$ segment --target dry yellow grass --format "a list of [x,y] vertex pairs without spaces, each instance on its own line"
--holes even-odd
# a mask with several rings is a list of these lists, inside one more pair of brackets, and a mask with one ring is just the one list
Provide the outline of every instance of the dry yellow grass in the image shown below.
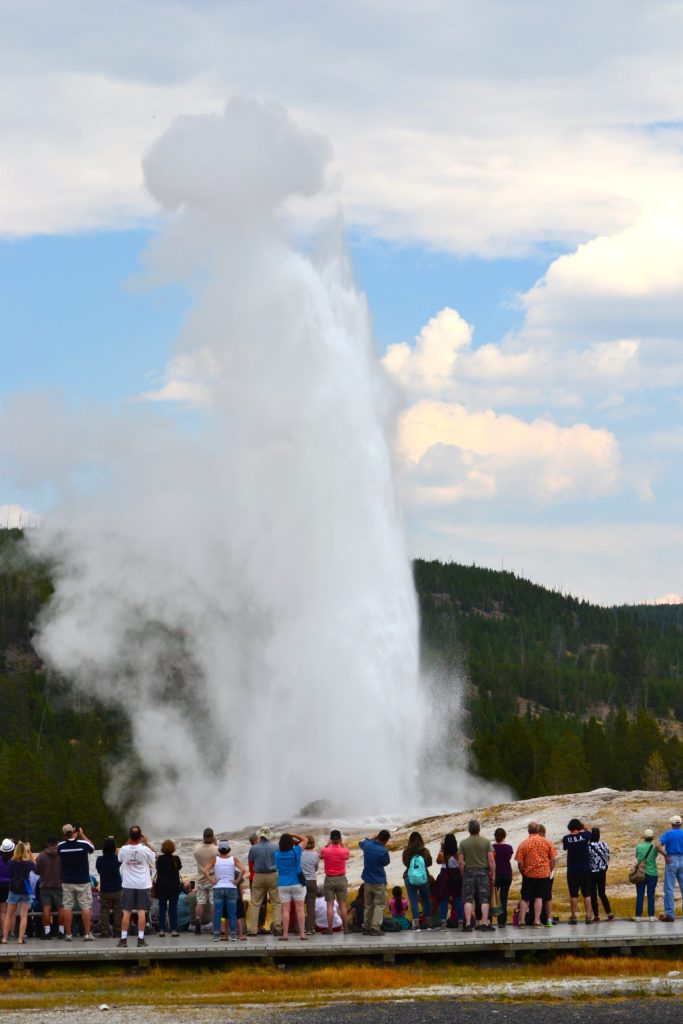
[[617,957],[562,955],[554,958],[544,955],[538,962],[486,965],[476,962],[437,961],[378,966],[362,962],[333,963],[322,966],[296,965],[285,970],[272,966],[233,966],[198,969],[194,966],[153,967],[137,975],[128,974],[123,964],[88,970],[62,969],[25,977],[5,977],[0,979],[0,1009],[62,1006],[67,995],[70,1006],[90,1006],[96,1001],[119,1005],[192,1006],[264,1002],[318,1002],[340,994],[346,998],[381,993],[385,999],[401,989],[423,989],[427,995],[430,986],[455,985],[476,986],[502,984],[518,981],[540,981],[549,979],[623,977],[648,979],[674,970],[683,971],[683,961],[664,957]]

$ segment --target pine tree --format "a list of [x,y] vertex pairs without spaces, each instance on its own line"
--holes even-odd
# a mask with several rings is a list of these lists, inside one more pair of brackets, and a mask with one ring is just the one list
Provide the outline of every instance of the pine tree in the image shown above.
[[650,756],[645,766],[643,774],[643,785],[645,789],[655,791],[665,791],[670,789],[670,782],[668,773],[662,755],[659,751],[654,751]]

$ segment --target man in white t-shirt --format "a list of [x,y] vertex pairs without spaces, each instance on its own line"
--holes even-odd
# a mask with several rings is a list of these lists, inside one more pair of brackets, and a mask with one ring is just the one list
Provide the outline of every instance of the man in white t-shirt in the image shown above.
[[146,947],[145,934],[146,914],[149,910],[152,881],[152,873],[156,860],[155,854],[139,826],[132,826],[129,831],[129,842],[119,850],[118,858],[121,865],[122,891],[122,918],[121,937],[118,943],[118,948],[127,948],[128,928],[132,911],[137,911],[138,947]]

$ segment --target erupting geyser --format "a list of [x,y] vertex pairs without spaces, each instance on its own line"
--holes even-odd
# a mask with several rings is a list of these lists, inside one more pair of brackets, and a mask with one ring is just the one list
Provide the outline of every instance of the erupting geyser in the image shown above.
[[415,804],[424,701],[419,692],[417,611],[392,474],[393,398],[373,348],[365,303],[350,279],[339,237],[313,259],[296,248],[283,225],[282,208],[289,198],[312,196],[323,188],[328,146],[322,138],[299,129],[280,108],[240,100],[229,102],[224,115],[179,119],[144,161],[147,185],[168,216],[146,259],[154,282],[183,281],[194,298],[160,397],[190,400],[198,410],[191,421],[155,414],[159,407],[139,402],[113,424],[91,419],[78,436],[84,462],[105,469],[76,493],[72,487],[60,506],[60,518],[34,536],[33,543],[56,557],[56,592],[36,638],[41,655],[80,686],[124,707],[130,717],[138,756],[153,779],[140,814],[157,829],[191,830],[209,821],[217,827],[288,815],[320,794],[353,812],[396,812]]

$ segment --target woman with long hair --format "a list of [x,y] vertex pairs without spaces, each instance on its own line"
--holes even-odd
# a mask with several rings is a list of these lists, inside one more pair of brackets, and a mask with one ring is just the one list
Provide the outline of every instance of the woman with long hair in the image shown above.
[[8,865],[9,869],[9,891],[7,899],[7,908],[4,920],[1,942],[6,945],[8,934],[13,930],[17,908],[19,906],[20,918],[18,942],[24,944],[28,917],[28,912],[32,898],[31,887],[29,877],[31,871],[35,872],[36,865],[31,856],[30,844],[19,841],[15,847]]
[[432,864],[432,858],[419,832],[415,831],[410,834],[407,845],[402,854],[402,860],[405,867],[404,877],[408,899],[410,904],[414,930],[420,927],[419,901],[422,905],[422,910],[425,920],[426,927],[431,927],[432,917],[428,869]]
[[178,900],[182,885],[180,877],[182,862],[176,854],[176,848],[174,842],[170,839],[165,839],[161,846],[161,853],[157,856],[156,867],[156,893],[159,903],[159,936],[164,937],[166,933],[167,914],[172,937],[179,937],[177,915]]
[[[449,833],[444,836],[436,863],[441,865],[441,870],[436,880],[435,893],[439,903],[441,922],[441,928],[458,926],[456,922],[464,920],[464,910],[462,902],[462,877],[459,866],[458,857],[458,844],[455,834]],[[449,903],[451,907],[451,914],[449,919]]]

